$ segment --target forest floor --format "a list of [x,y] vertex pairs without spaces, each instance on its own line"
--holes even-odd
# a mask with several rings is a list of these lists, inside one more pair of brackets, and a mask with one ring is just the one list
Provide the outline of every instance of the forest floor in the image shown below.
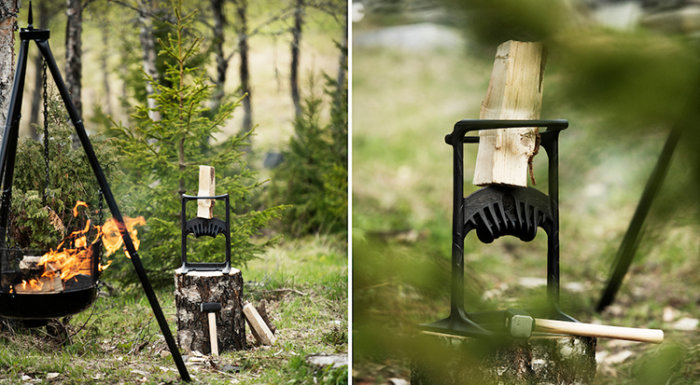
[[[443,139],[457,120],[476,117],[487,88],[495,52],[466,41],[453,46],[435,48],[381,43],[381,38],[370,44],[358,44],[353,47],[353,374],[355,384],[384,384],[409,378],[411,348],[406,342],[419,324],[443,319],[448,314],[451,237],[452,152]],[[675,182],[683,181],[686,165],[675,160],[651,214],[636,257],[614,303],[600,314],[593,311],[607,279],[616,252],[667,132],[641,131],[633,136],[613,129],[585,105],[571,103],[563,94],[555,61],[545,69],[543,119],[568,118],[571,127],[560,136],[561,307],[580,321],[623,326],[664,329],[667,339],[659,345],[599,339],[596,354],[597,363],[596,384],[683,384],[700,382],[700,338],[697,332],[700,315],[700,236],[693,207],[674,207]],[[507,236],[489,245],[480,244],[472,233],[465,239],[467,310],[506,308],[541,301],[546,283],[546,237],[541,234],[529,244]],[[381,34],[385,27],[368,22],[354,24],[354,41],[374,41],[364,34]],[[470,181],[476,150],[465,146],[465,195],[477,189]],[[547,181],[545,155],[535,158],[536,188],[546,191]]]
[[[185,356],[185,362],[195,384],[289,384],[346,383],[348,367],[320,369],[306,363],[306,357],[313,354],[348,354],[347,281],[347,255],[343,239],[327,237],[313,237],[305,239],[285,242],[271,249],[261,258],[252,262],[242,271],[245,283],[244,299],[256,303],[264,298],[272,322],[276,327],[277,342],[272,346],[261,346],[251,337],[248,326],[248,349],[240,351],[226,351],[216,358],[198,355]],[[44,327],[0,332],[0,384],[30,384],[51,383],[74,384],[166,384],[179,383],[179,376],[143,291],[138,286],[109,295],[105,289],[89,309],[73,317],[67,326],[72,340],[65,344],[48,334]],[[157,294],[171,329],[175,333],[175,311],[173,287],[158,289]]]

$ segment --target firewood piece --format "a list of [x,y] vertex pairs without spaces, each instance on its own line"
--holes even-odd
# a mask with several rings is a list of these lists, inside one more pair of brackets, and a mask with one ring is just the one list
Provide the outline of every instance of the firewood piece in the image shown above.
[[[199,165],[199,185],[198,196],[215,196],[215,172],[214,167]],[[213,218],[213,205],[214,201],[210,199],[201,199],[197,201],[198,208],[197,211],[197,217],[209,219]]]
[[[482,104],[480,119],[539,119],[542,100],[542,78],[545,63],[542,44],[529,42],[508,41],[498,46],[487,94]],[[538,134],[537,127],[531,128],[517,128],[479,131],[480,139],[473,181],[475,185],[502,184],[526,187],[528,170],[532,157],[536,154],[538,145]]]
[[233,268],[226,274],[220,271],[190,271],[186,273],[179,269],[175,271],[175,294],[178,344],[186,354],[197,351],[207,355],[211,353],[208,320],[208,314],[201,311],[200,306],[202,302],[220,302],[222,307],[216,318],[217,325],[218,345],[220,353],[229,350],[241,350],[246,348],[245,322],[242,307],[243,278],[240,270]]
[[42,256],[24,256],[22,260],[20,260],[19,265],[20,270],[26,275],[29,271],[41,271],[45,268],[39,265],[39,262]]
[[52,277],[41,277],[37,279],[38,284],[33,285],[29,284],[18,284],[14,286],[14,288],[17,294],[45,294],[58,293],[64,291],[63,283],[59,275],[55,275]]
[[246,303],[243,308],[243,311],[248,322],[252,329],[256,331],[254,335],[258,340],[261,343],[265,345],[271,345],[275,343],[276,339],[274,335],[267,326],[265,322],[251,303]]
[[[266,305],[266,301],[262,300],[255,308],[265,323],[272,333],[274,335],[276,332],[276,327],[271,321],[267,313]],[[261,341],[261,337],[258,334],[255,329],[251,327],[251,333],[257,341]]]

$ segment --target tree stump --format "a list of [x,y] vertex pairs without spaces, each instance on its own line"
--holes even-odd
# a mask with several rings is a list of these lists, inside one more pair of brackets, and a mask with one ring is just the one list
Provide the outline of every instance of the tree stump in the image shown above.
[[595,349],[597,339],[590,337],[566,337],[534,338],[527,340],[493,341],[470,338],[461,338],[426,336],[435,339],[428,344],[439,348],[439,352],[433,349],[415,358],[411,373],[411,385],[420,385],[511,384],[592,384],[596,372]]
[[227,275],[219,271],[191,271],[184,273],[179,269],[175,271],[175,297],[177,312],[177,337],[179,346],[186,354],[192,351],[197,351],[207,355],[211,353],[208,322],[207,314],[200,311],[200,303],[212,302],[221,303],[221,310],[216,313],[217,335],[219,351],[244,349],[246,347],[245,324],[242,308],[243,278],[240,270],[232,268]]

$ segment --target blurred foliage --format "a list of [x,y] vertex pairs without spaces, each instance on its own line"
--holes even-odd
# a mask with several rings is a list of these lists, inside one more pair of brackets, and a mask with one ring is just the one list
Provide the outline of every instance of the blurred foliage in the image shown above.
[[[73,147],[71,135],[75,132],[71,123],[66,119],[67,113],[62,101],[49,93],[48,106],[49,141],[48,164],[48,187],[46,186],[47,172],[44,154],[44,143],[35,141],[28,137],[20,139],[17,150],[10,214],[9,245],[25,249],[46,250],[54,248],[72,231],[84,227],[84,220],[73,218],[72,209],[78,200],[87,202],[90,209],[85,211],[95,224],[98,219],[98,206],[99,186],[82,147]],[[101,138],[92,138],[92,144],[100,158],[104,173],[111,176],[116,175],[112,149]]]
[[[457,119],[478,117],[479,104],[486,91],[496,46],[509,39],[544,41],[548,51],[542,118],[568,118],[571,128],[562,133],[560,145],[560,228],[563,310],[581,320],[624,326],[664,328],[669,342],[659,347],[646,344],[625,345],[615,340],[598,339],[599,349],[611,355],[629,349],[633,358],[622,364],[600,364],[596,383],[693,383],[698,377],[697,332],[674,330],[673,323],[682,317],[698,318],[697,303],[698,269],[698,184],[700,167],[698,117],[698,43],[687,36],[666,36],[646,30],[616,31],[597,25],[577,7],[581,2],[535,1],[442,1],[446,23],[461,29],[465,44],[452,50],[403,50],[386,45],[356,47],[353,58],[353,313],[354,366],[369,368],[358,375],[382,384],[382,378],[397,376],[407,378],[417,349],[433,359],[438,372],[451,356],[443,347],[415,341],[418,325],[446,317],[449,311],[450,268],[451,152],[441,139]],[[468,312],[512,307],[530,310],[540,302],[545,288],[524,289],[519,278],[545,278],[545,244],[540,236],[529,244],[505,237],[487,246],[469,237],[465,240],[465,302]],[[636,259],[612,309],[598,315],[592,311],[619,243],[667,134],[674,125],[684,130],[668,175],[645,226]],[[546,155],[534,159],[538,191],[547,190]],[[355,33],[373,34],[385,21],[377,18],[356,25]],[[465,170],[472,170],[475,146],[465,149]],[[671,320],[662,320],[662,312],[677,311]],[[465,195],[477,189],[466,182]],[[670,363],[682,355],[679,365]]]
[[[280,208],[257,210],[250,207],[261,184],[256,178],[256,174],[246,163],[245,149],[250,145],[248,136],[235,137],[216,143],[212,137],[230,117],[238,103],[225,103],[211,116],[205,106],[212,92],[212,86],[206,83],[207,76],[203,69],[192,65],[191,59],[199,54],[201,40],[189,27],[194,17],[194,13],[182,14],[180,1],[173,5],[175,23],[171,24],[167,39],[161,41],[160,57],[164,60],[166,69],[163,81],[157,83],[150,79],[156,89],[156,112],[160,115],[159,119],[153,120],[145,103],[137,106],[128,124],[114,124],[106,133],[113,137],[125,176],[116,183],[123,211],[131,216],[142,215],[147,219],[147,227],[140,233],[141,247],[149,251],[141,259],[154,270],[150,275],[159,284],[171,283],[172,270],[180,265],[180,248],[181,230],[179,224],[181,205],[179,193],[198,194],[198,165],[215,166],[217,194],[229,193],[231,202],[231,245],[223,245],[215,239],[208,238],[189,243],[188,258],[198,261],[224,261],[224,247],[232,248],[232,264],[238,266],[246,263],[263,250],[272,240],[256,242],[254,238],[270,219],[280,214]],[[121,260],[112,270],[116,270],[119,279],[134,280],[128,261]],[[223,218],[226,213],[214,215]]]
[[270,189],[270,199],[274,202],[292,204],[282,222],[285,229],[290,233],[296,235],[315,233],[347,233],[347,222],[348,200],[347,194],[348,178],[348,147],[347,87],[339,92],[336,82],[326,76],[326,96],[332,100],[330,122],[326,124],[321,122],[322,98],[312,96],[306,99],[302,109],[302,114],[294,121],[295,133],[283,154],[284,161],[273,172],[273,183]]

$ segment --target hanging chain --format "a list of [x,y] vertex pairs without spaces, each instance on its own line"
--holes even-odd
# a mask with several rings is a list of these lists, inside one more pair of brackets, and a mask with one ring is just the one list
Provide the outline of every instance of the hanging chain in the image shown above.
[[48,103],[47,80],[47,65],[46,60],[43,60],[42,75],[43,95],[43,109],[44,149],[45,175],[45,183],[42,201],[45,207],[47,204],[48,192],[50,180],[49,159],[49,144],[48,121]]

